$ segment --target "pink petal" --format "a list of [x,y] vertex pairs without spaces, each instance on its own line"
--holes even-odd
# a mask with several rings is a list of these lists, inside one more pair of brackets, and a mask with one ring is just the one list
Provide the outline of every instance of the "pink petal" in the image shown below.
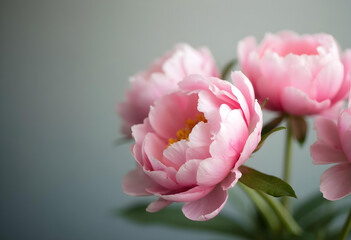
[[316,88],[314,84],[313,78],[312,71],[310,66],[305,66],[309,64],[309,57],[306,55],[302,55],[304,56],[298,55],[288,54],[284,59],[284,63],[287,68],[287,77],[284,81],[285,85],[281,87],[288,86],[294,87],[300,90],[308,95],[310,99],[315,99],[317,94]]
[[183,53],[179,52],[175,52],[163,65],[163,72],[171,79],[175,82],[179,82],[183,80],[184,76],[186,76],[186,74],[183,67],[182,61]]
[[[348,94],[350,92],[351,82],[351,51],[350,49],[346,51],[345,52],[343,56],[342,61],[344,69],[344,79],[342,84],[339,89],[339,91],[335,97],[334,96],[333,103],[334,103],[344,99]],[[351,102],[351,101],[349,101],[349,105]]]
[[326,100],[322,102],[318,102],[309,98],[305,93],[293,87],[286,87],[285,89],[284,87],[281,97],[282,105],[285,111],[292,114],[299,115],[303,115],[314,114],[322,111],[330,106],[330,100]]
[[221,183],[221,186],[223,190],[227,190],[235,186],[242,175],[242,173],[237,169],[233,169]]
[[346,156],[350,163],[351,163],[351,130],[346,130],[348,131],[343,132],[341,136],[341,140],[343,149]]
[[148,119],[145,119],[143,124],[138,124],[133,126],[132,129],[132,135],[135,141],[136,142],[138,143],[143,141],[147,133],[152,132],[154,132],[153,131]]
[[209,49],[207,48],[200,48],[199,51],[202,55],[205,60],[202,67],[206,73],[209,73],[209,76],[218,77],[220,76],[218,69],[216,67],[214,59]]
[[256,93],[262,101],[268,97],[269,99],[267,106],[272,106],[273,109],[277,110],[281,110],[281,104],[280,99],[281,89],[288,83],[283,79],[288,79],[287,68],[282,58],[275,53],[267,52],[260,60],[260,70],[262,74],[256,81],[256,88],[257,92]]
[[186,155],[187,160],[196,159],[205,159],[210,157],[211,156],[209,152],[209,147],[207,146],[202,146],[204,147],[200,147],[188,148]]
[[325,118],[327,118],[333,120],[337,119],[341,112],[344,108],[345,104],[345,101],[343,100],[340,101],[336,103],[333,103],[333,106],[327,109],[321,113],[319,115]]
[[171,166],[177,169],[186,161],[186,150],[188,149],[187,142],[186,140],[182,140],[172,144],[165,149],[163,153],[164,159],[163,157],[163,161],[167,166]]
[[175,137],[178,130],[184,128],[187,119],[193,118],[198,114],[197,109],[197,101],[198,99],[196,95],[186,95],[179,92],[175,92],[165,96],[155,102],[155,106],[150,110],[149,116],[150,124],[157,134],[167,140]]
[[[255,97],[254,91],[251,83],[247,77],[241,72],[239,71],[236,71],[231,74],[232,80],[236,88],[240,89],[239,90],[243,95],[246,103],[250,109],[251,110],[253,110]],[[241,104],[240,104],[241,106],[243,105]]]
[[324,198],[328,199],[329,200],[337,200],[342,198],[351,193],[351,183],[350,179],[351,175],[351,163],[346,163],[348,164],[340,164],[332,167],[328,169],[322,174],[320,182],[320,189],[323,194]]
[[343,71],[343,67],[341,63],[337,61],[335,61],[326,65],[318,74],[315,80],[318,95],[316,99],[316,100],[320,102],[326,99],[329,99],[334,97],[338,92],[343,82],[343,78],[344,74]]
[[146,211],[151,213],[156,212],[157,212],[168,206],[173,202],[162,199],[158,199],[158,200],[151,203],[150,203],[146,209]]
[[164,195],[158,195],[161,197],[166,200],[176,202],[189,202],[196,201],[201,198],[202,198],[212,191],[213,187],[196,186],[186,191],[174,194]]
[[239,42],[238,45],[237,51],[238,55],[238,59],[242,69],[243,69],[243,72],[247,75],[250,80],[254,79],[256,78],[252,78],[253,73],[258,73],[259,71],[257,64],[257,60],[253,59],[257,57],[257,55],[255,52],[257,45],[256,47],[256,42],[255,38],[251,37],[247,37]]
[[339,129],[338,130],[342,147],[343,150],[349,161],[351,162],[351,108],[344,110],[340,115],[338,121],[338,125]]
[[183,81],[182,81],[178,84],[180,89],[184,90],[189,93],[198,93],[203,90],[205,90],[205,91],[209,89],[209,80],[201,75],[188,75],[190,76],[186,76]]
[[183,164],[179,169],[176,175],[176,179],[179,184],[183,186],[193,186],[197,184],[196,177],[198,168],[201,161],[202,160],[197,160],[193,159],[195,160],[190,160]]
[[215,185],[224,179],[228,174],[233,167],[235,158],[234,159],[228,158],[224,159],[218,158],[209,158],[202,161],[201,162],[198,169],[197,174],[197,181],[198,185],[211,186]]
[[153,181],[166,188],[172,190],[178,189],[179,187],[179,185],[164,171],[145,171],[145,175],[146,173]]
[[146,175],[144,173],[140,168],[138,165],[137,168],[131,171],[124,176],[122,182],[122,187],[124,192],[129,195],[134,196],[145,196],[152,195],[149,193],[145,190],[146,188],[158,186],[159,185],[154,182]]
[[218,98],[211,93],[207,91],[200,91],[199,94],[198,110],[204,113],[205,117],[208,121],[210,124],[212,133],[213,132],[217,132],[219,128],[220,127],[218,123],[220,123],[220,117],[218,109],[219,109],[222,103]]
[[319,165],[322,164],[343,163],[349,162],[348,161],[344,153],[340,150],[334,148],[329,145],[327,145],[318,141],[317,141],[310,147],[311,155],[313,160],[313,164]]
[[216,187],[213,191],[206,196],[196,201],[186,203],[183,207],[182,210],[185,216],[188,218],[192,220],[199,221],[203,221],[208,220],[216,216],[221,210],[224,206],[227,200],[228,196],[227,191],[223,191],[220,187]]
[[[243,111],[245,119],[248,125],[251,120],[250,117],[250,114],[252,110],[254,99],[255,98],[246,99],[247,96],[244,96],[240,89],[236,87],[233,87],[232,90],[233,95],[235,95],[239,104],[240,107],[239,108]],[[243,77],[247,78],[242,74],[242,75],[238,73],[234,72],[232,75],[232,79],[234,83],[235,80],[239,85],[240,87],[244,88],[243,84],[244,85],[247,84],[247,82],[242,84],[241,82],[245,80],[241,79]],[[252,84],[248,83],[249,84],[251,85]],[[231,108],[234,109],[236,108]]]
[[215,158],[225,159],[230,158],[235,159],[242,150],[244,146],[248,136],[248,127],[244,119],[243,120],[243,115],[241,111],[236,109],[229,112],[226,118],[221,123],[220,127],[220,131],[214,136],[214,140],[210,147],[210,151],[211,155]]
[[323,142],[332,147],[337,149],[341,149],[341,147],[338,130],[337,126],[335,121],[325,118],[319,117],[315,119],[315,126],[318,140]]
[[[248,160],[252,153],[256,148],[261,139],[262,123],[262,114],[260,106],[256,101],[255,105],[255,109],[256,113],[253,123],[250,127],[250,131],[252,131],[248,138],[238,160],[235,165],[236,170],[237,169]],[[251,129],[252,127],[254,129],[252,130]]]
[[192,130],[189,136],[189,141],[188,145],[193,148],[196,147],[209,146],[211,142],[211,137],[212,137],[210,125],[207,123],[203,122],[199,122]]
[[146,156],[150,159],[154,158],[155,159],[162,160],[163,156],[163,152],[166,147],[166,145],[165,141],[159,138],[156,134],[152,133],[148,133],[145,138],[145,139],[143,143],[143,149],[145,152]]

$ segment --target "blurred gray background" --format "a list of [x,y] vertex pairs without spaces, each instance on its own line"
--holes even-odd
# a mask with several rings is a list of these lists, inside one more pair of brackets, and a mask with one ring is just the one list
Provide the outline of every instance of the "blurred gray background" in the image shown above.
[[[123,194],[120,179],[135,166],[129,151],[129,143],[115,148],[114,141],[122,136],[119,131],[120,120],[115,113],[115,104],[123,99],[123,92],[128,86],[128,77],[145,68],[155,59],[179,42],[187,42],[196,47],[205,45],[210,48],[220,68],[236,56],[236,43],[248,35],[255,35],[260,41],[267,31],[274,32],[289,29],[302,33],[326,32],[332,34],[344,49],[351,46],[351,1],[231,1],[191,0],[173,1],[155,0],[97,1],[84,0],[68,1],[25,1],[9,0],[0,2],[0,107],[1,112],[0,157],[0,239],[136,239],[141,237],[145,240],[172,239],[230,239],[225,236],[154,226],[140,226],[125,220],[113,214],[114,209],[121,209],[141,200]],[[311,129],[305,147],[294,146],[293,185],[300,199],[319,190],[319,176],[325,168],[312,165],[308,146],[315,141],[315,134]],[[249,165],[268,173],[280,176],[282,164],[284,132],[279,132],[269,139],[263,149],[248,161]],[[272,114],[266,114],[265,119],[272,118]],[[232,207],[227,204],[225,211]]]

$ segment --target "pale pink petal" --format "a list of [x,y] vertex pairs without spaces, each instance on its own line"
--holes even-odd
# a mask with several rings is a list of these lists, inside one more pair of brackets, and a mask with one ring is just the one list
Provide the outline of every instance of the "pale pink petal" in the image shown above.
[[199,51],[202,55],[204,60],[203,63],[202,68],[203,68],[205,72],[209,73],[209,76],[218,77],[220,76],[220,74],[217,68],[213,57],[212,54],[208,48],[202,47],[204,48],[200,48]]
[[153,131],[148,119],[145,119],[143,124],[138,124],[133,126],[132,129],[132,135],[136,143],[142,142],[147,134],[148,133]]
[[210,152],[213,157],[222,159],[231,158],[235,158],[242,150],[244,146],[248,136],[248,128],[242,114],[241,110],[231,110],[226,119],[221,122],[220,127],[220,131],[214,136],[214,140],[210,147]]
[[351,162],[351,108],[347,108],[349,109],[345,109],[340,115],[338,121],[338,127],[340,139],[343,151],[345,152],[345,154],[350,162]]
[[239,42],[238,45],[237,51],[238,55],[238,59],[240,64],[243,71],[249,78],[251,80],[250,76],[254,73],[259,71],[257,65],[253,64],[257,61],[253,61],[253,60],[252,56],[255,55],[256,43],[256,42],[255,38],[251,37],[247,37]]
[[344,73],[343,72],[343,67],[340,61],[335,61],[330,63],[322,69],[316,77],[315,82],[317,90],[317,96],[316,100],[320,102],[326,99],[330,99],[335,97],[335,96],[338,92],[343,82]]
[[344,131],[340,137],[341,138],[342,146],[343,150],[349,161],[351,164],[351,130],[346,130],[348,131]]
[[193,148],[196,147],[209,146],[211,142],[211,138],[212,136],[211,132],[211,128],[209,124],[204,122],[199,122],[192,130],[189,136],[189,141],[188,145]]
[[146,156],[150,159],[152,158],[161,160],[163,156],[163,152],[167,145],[166,145],[165,141],[159,138],[156,134],[152,133],[148,133],[145,137],[145,139],[143,143],[143,149],[145,152]]
[[156,212],[157,212],[170,205],[173,202],[165,200],[160,198],[159,200],[158,198],[158,200],[151,203],[150,203],[146,209],[146,211],[151,213]]
[[342,60],[343,65],[344,69],[344,80],[341,86],[340,87],[339,91],[335,97],[333,99],[333,103],[337,102],[344,99],[349,94],[351,85],[351,49],[348,49],[344,54]]
[[[249,108],[252,112],[252,110],[254,106],[255,95],[254,92],[252,85],[248,78],[241,72],[239,71],[236,71],[231,74],[232,80],[236,88],[241,92],[244,97],[246,104],[244,105],[248,105]],[[248,118],[249,115],[245,116]],[[241,103],[241,101],[238,102]],[[241,106],[243,105],[241,104],[240,104]]]
[[168,189],[174,190],[179,188],[179,186],[165,171],[145,171],[145,175],[146,173],[153,181],[162,186]]
[[341,145],[339,137],[338,129],[335,121],[325,118],[324,118],[319,117],[315,119],[315,127],[317,134],[317,139],[320,141],[324,142],[325,144],[337,149],[341,149]]
[[163,72],[171,79],[175,82],[178,82],[183,80],[184,76],[186,76],[186,74],[183,67],[182,61],[183,53],[181,52],[175,52],[163,65]]
[[311,155],[313,160],[313,164],[319,165],[322,164],[343,163],[349,162],[348,161],[343,151],[337,149],[325,144],[318,141],[317,141],[310,147]]
[[179,184],[183,186],[193,186],[197,184],[197,182],[196,177],[199,165],[201,161],[202,160],[194,159],[192,160],[190,160],[183,164],[179,169],[176,175],[176,179]]
[[171,166],[177,169],[187,160],[186,157],[186,152],[188,148],[186,140],[182,140],[172,144],[165,149],[163,153],[163,161],[167,166]]
[[197,175],[196,179],[198,184],[204,186],[211,186],[215,185],[224,179],[233,167],[234,166],[234,162],[232,158],[225,158],[227,159],[219,158],[207,158],[209,159],[202,160],[198,168]]
[[208,220],[216,216],[221,210],[224,206],[227,200],[228,196],[228,195],[227,191],[223,191],[221,187],[218,186],[211,192],[205,197],[202,198],[196,201],[186,203],[183,207],[182,210],[185,216],[190,219],[192,220],[199,221],[203,221]]
[[343,100],[340,101],[334,104],[334,105],[326,110],[320,113],[319,115],[325,118],[327,118],[333,120],[337,119],[342,110],[344,109],[345,105],[345,101]]
[[[251,155],[256,148],[259,143],[261,139],[262,123],[262,112],[259,104],[256,101],[255,106],[255,108],[256,114],[254,118],[252,126],[250,126],[250,129],[251,133],[246,141],[245,145],[240,155],[240,157],[235,164],[235,168],[237,169],[248,160]],[[252,131],[251,129],[252,127],[253,129]]]
[[212,191],[213,187],[214,186],[208,186],[210,187],[204,186],[197,186],[185,191],[179,193],[163,195],[158,195],[158,196],[163,198],[163,199],[175,202],[189,202],[196,201],[204,197],[210,192]]
[[198,110],[204,113],[205,118],[207,119],[210,124],[211,128],[211,132],[216,132],[218,131],[220,126],[219,124],[221,120],[220,121],[219,109],[222,103],[222,102],[211,93],[206,91],[200,91],[199,94]]
[[139,166],[137,166],[137,168],[131,171],[123,177],[122,186],[125,193],[132,196],[144,196],[151,195],[145,189],[150,187],[154,187],[159,185],[154,182],[141,170]]
[[348,164],[340,164],[332,167],[328,169],[322,174],[320,182],[320,189],[323,194],[323,197],[329,200],[337,200],[342,198],[346,196],[351,193],[351,180],[350,182],[351,174],[351,163],[346,163]]
[[242,175],[242,173],[237,169],[233,169],[221,183],[221,186],[223,190],[227,190],[235,186]]
[[184,80],[178,83],[180,89],[187,91],[189,93],[198,93],[203,90],[208,90],[209,88],[209,79],[204,77],[200,75],[193,75],[193,74],[185,77]]
[[309,98],[305,93],[293,87],[287,87],[283,89],[281,97],[282,105],[285,111],[293,114],[298,115],[312,114],[320,112],[324,110],[330,106],[330,100],[326,100],[322,102],[318,102]]
[[210,157],[209,149],[208,145],[206,146],[200,147],[188,148],[186,154],[186,158],[187,160],[196,159],[205,159]]
[[280,95],[283,87],[287,84],[283,79],[288,79],[287,71],[287,67],[282,59],[277,54],[273,53],[267,53],[260,59],[260,70],[262,74],[259,78],[255,80],[256,86],[256,95],[262,100],[269,98],[266,106],[275,109],[280,110],[281,108]]
[[178,130],[184,128],[186,120],[190,118],[194,119],[197,114],[199,114],[196,109],[197,109],[197,96],[194,94],[190,96],[185,96],[181,92],[176,92],[165,96],[161,99],[155,102],[155,106],[150,110],[149,117],[150,123],[155,132],[159,135],[165,139],[174,138]]

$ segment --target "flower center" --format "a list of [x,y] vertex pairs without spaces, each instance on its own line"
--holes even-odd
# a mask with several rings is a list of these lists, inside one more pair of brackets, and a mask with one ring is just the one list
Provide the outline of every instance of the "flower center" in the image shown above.
[[188,141],[189,140],[189,136],[192,130],[199,122],[203,122],[207,123],[207,119],[205,117],[203,113],[199,114],[201,115],[197,115],[195,120],[190,118],[185,121],[185,127],[178,130],[176,134],[176,138],[172,138],[168,139],[168,143],[169,142],[167,147],[174,143],[184,139]]

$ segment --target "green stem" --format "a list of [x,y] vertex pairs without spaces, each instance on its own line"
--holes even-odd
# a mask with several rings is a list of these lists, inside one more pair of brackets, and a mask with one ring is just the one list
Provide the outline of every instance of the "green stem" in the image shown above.
[[340,240],[346,240],[349,232],[351,228],[351,208],[350,211],[344,225],[339,237]]
[[[292,143],[293,138],[292,131],[291,120],[289,116],[287,118],[287,130],[285,146],[285,156],[284,173],[283,177],[284,181],[290,184],[291,173],[291,169]],[[286,209],[290,212],[290,201],[289,197],[283,197],[282,202]]]
[[260,195],[257,191],[250,188],[239,182],[239,185],[251,199],[255,205],[266,221],[269,227],[274,234],[278,232],[279,228],[279,220],[276,216],[267,202]]
[[260,195],[273,210],[276,214],[277,216],[286,228],[290,232],[295,235],[299,235],[303,232],[301,228],[292,216],[282,204],[277,200],[260,191],[257,191]]

